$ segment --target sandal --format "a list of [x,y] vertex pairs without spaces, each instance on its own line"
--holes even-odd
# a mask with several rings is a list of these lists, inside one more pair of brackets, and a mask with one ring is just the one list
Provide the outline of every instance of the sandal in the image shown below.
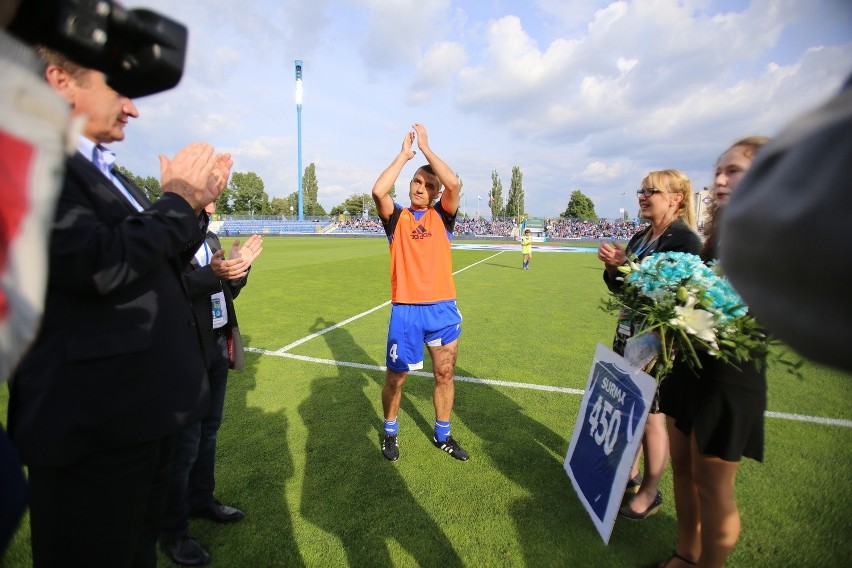
[[636,476],[628,480],[625,491],[625,494],[636,494],[639,490],[642,480],[641,474],[637,474]]

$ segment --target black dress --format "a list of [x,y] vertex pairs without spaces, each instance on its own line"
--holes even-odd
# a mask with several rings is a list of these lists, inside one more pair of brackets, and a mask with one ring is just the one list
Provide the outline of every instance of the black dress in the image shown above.
[[[696,372],[684,365],[676,367],[670,376],[662,382],[659,393],[661,411],[675,420],[676,427],[688,436],[694,432],[699,451],[704,455],[715,456],[727,461],[738,462],[743,456],[759,461],[763,461],[764,439],[764,414],[767,404],[767,387],[765,364],[759,369],[753,360],[734,366],[723,362],[705,353],[698,353],[702,367]],[[703,256],[713,257],[712,252]]]

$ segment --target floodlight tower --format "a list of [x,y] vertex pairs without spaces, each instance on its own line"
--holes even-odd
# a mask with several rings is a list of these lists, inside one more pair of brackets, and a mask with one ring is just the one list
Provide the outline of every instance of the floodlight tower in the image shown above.
[[295,70],[296,88],[295,95],[297,114],[297,144],[298,162],[297,166],[298,170],[298,220],[304,220],[303,190],[302,153],[302,141],[301,118],[303,93],[302,88],[302,60],[295,60]]

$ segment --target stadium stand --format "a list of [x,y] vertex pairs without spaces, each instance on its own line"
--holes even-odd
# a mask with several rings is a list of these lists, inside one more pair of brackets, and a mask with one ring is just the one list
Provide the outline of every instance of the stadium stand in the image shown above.
[[[384,236],[384,230],[378,217],[360,218],[354,217],[341,221],[327,217],[310,219],[301,221],[277,217],[239,218],[235,216],[225,216],[215,220],[210,227],[221,236],[230,236],[255,234],[266,235],[316,235],[325,234],[339,236]],[[627,220],[542,219],[538,218],[536,226],[542,236],[551,241],[568,240],[598,241],[603,240],[627,241],[645,222],[637,219]],[[517,237],[519,233],[515,219],[479,219],[461,218],[456,221],[454,236],[461,238],[490,238],[511,239]]]
[[265,235],[308,234],[313,234],[322,231],[329,222],[323,223],[316,220],[302,220],[304,221],[277,219],[222,219],[218,228],[217,234],[221,236],[248,235],[254,234]]

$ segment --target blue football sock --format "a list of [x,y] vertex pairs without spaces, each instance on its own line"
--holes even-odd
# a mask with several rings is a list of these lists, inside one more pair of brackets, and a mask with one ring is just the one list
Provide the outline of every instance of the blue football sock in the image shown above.
[[450,433],[450,421],[443,422],[436,420],[434,430],[435,435],[435,439],[440,442],[446,441],[446,440]]
[[392,420],[384,420],[384,430],[386,435],[397,435],[398,431],[398,423],[396,418]]

